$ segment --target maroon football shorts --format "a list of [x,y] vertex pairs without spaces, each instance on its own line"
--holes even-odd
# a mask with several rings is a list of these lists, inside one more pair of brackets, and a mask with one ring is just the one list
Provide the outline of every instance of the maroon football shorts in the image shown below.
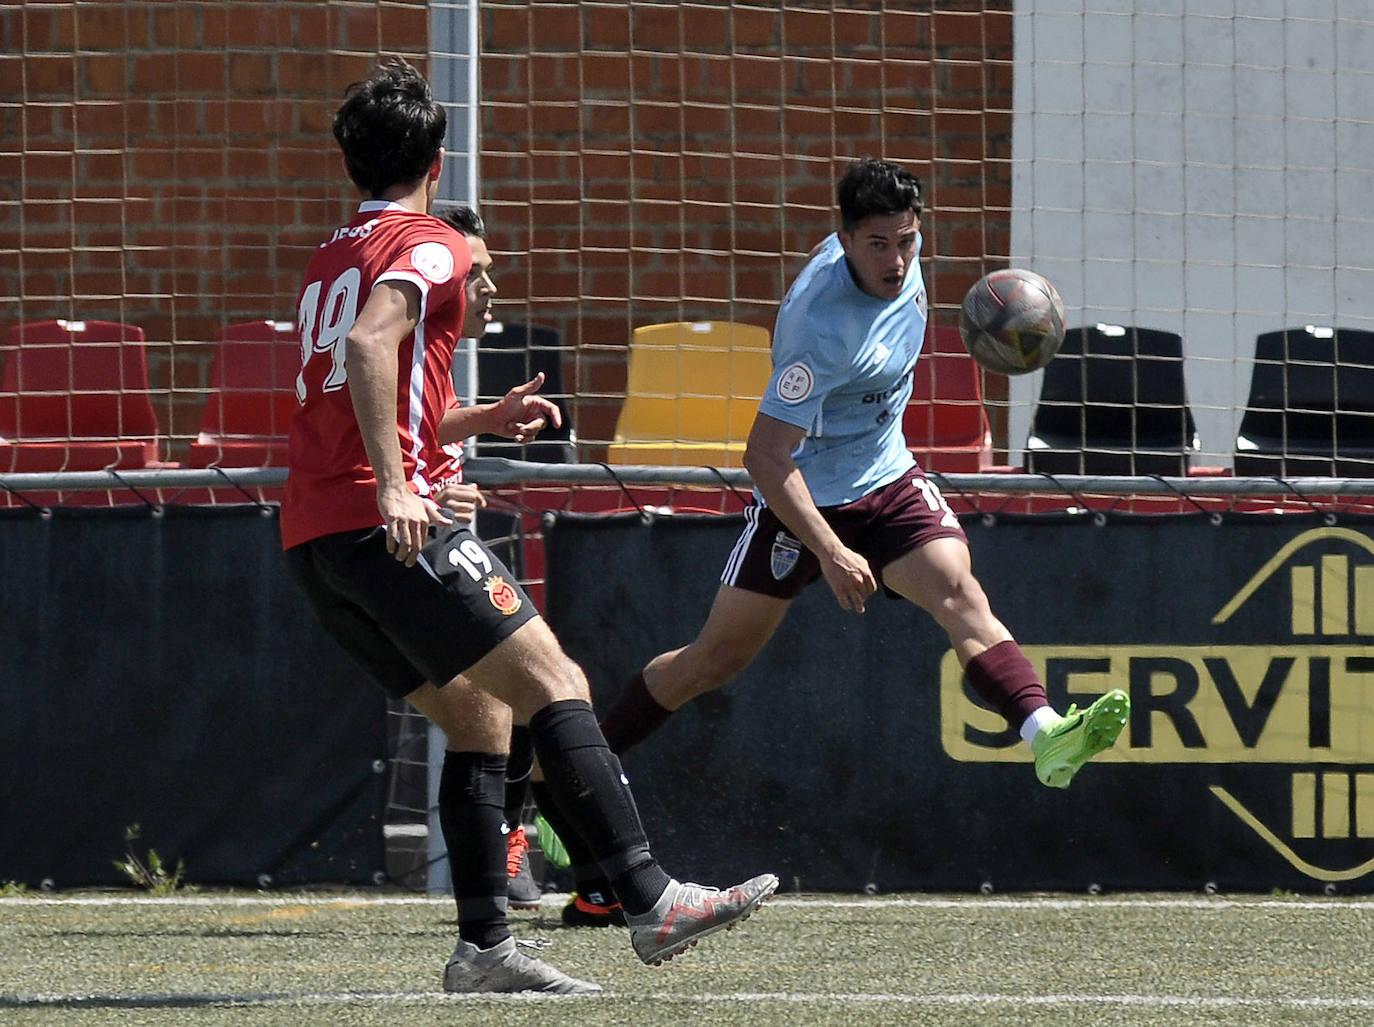
[[[877,575],[890,563],[910,551],[938,538],[967,539],[957,518],[934,483],[915,467],[898,478],[852,503],[818,509],[844,545],[864,556]],[[821,574],[817,558],[783,524],[770,508],[757,504],[746,509],[746,525],[721,574],[722,582],[745,590],[784,599],[793,599]]]

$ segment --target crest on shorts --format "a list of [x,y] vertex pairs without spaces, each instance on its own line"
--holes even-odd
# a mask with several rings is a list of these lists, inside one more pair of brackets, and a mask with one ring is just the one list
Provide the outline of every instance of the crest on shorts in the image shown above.
[[770,569],[775,580],[781,580],[789,575],[794,569],[799,559],[800,553],[800,542],[780,530],[775,537],[770,556]]
[[522,602],[519,592],[512,584],[507,582],[499,575],[493,575],[487,579],[483,586],[493,606],[501,613],[508,616],[514,614],[521,608]]

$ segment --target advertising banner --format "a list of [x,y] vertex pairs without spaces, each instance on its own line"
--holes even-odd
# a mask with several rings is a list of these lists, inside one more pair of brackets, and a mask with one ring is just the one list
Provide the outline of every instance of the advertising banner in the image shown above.
[[114,864],[130,849],[145,862],[155,852],[169,874],[183,863],[186,883],[237,883],[275,886],[319,882],[370,883],[386,863],[381,823],[385,798],[386,702],[316,623],[284,567],[274,510],[239,506],[211,508],[62,509],[0,512],[0,754],[0,881],[59,888],[132,883]]
[[[1039,785],[1020,737],[969,690],[945,635],[925,613],[903,600],[874,598],[863,615],[842,612],[822,580],[800,597],[761,656],[726,688],[691,701],[642,745],[621,756],[657,850],[671,863],[718,878],[770,869],[807,890],[1229,889],[1374,891],[1374,520],[1355,517],[1244,514],[1183,516],[1067,515],[965,517],[975,575],[1039,672],[1055,709],[1086,705],[1112,687],[1128,692],[1133,712],[1120,740],[1061,791]],[[743,526],[741,517],[560,515],[547,535],[549,619],[568,650],[587,670],[601,711],[655,654],[690,643],[707,614],[725,558]]]

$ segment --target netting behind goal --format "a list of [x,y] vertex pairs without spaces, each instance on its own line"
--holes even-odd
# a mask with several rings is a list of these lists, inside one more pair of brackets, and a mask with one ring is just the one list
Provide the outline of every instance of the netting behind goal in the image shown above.
[[[782,293],[812,245],[834,225],[833,181],[849,158],[877,153],[910,165],[927,184],[923,261],[934,324],[949,333],[963,292],[982,272],[1009,264],[1033,266],[1057,283],[1077,336],[1053,374],[1011,379],[982,374],[975,395],[932,380],[926,414],[909,424],[935,470],[962,470],[933,437],[983,402],[992,439],[978,466],[1025,466],[1032,435],[1086,471],[1096,451],[1182,448],[1190,465],[1258,473],[1364,473],[1370,466],[1371,310],[1368,289],[1374,134],[1359,102],[1370,88],[1372,5],[1238,0],[1149,12],[1107,3],[648,3],[360,3],[17,4],[0,11],[7,89],[0,99],[7,187],[0,233],[0,332],[11,354],[20,324],[109,321],[142,329],[157,459],[187,461],[212,399],[218,343],[227,326],[292,318],[299,267],[321,234],[346,214],[353,200],[329,153],[328,120],[341,90],[383,52],[423,61],[453,111],[451,198],[478,200],[492,227],[504,321],[522,335],[523,368],[556,367],[578,459],[600,459],[617,436],[635,329],[660,322],[734,322],[770,329]],[[120,395],[145,389],[137,376],[91,383],[71,365],[51,381],[34,360],[3,359],[0,434],[9,440],[143,437],[128,416],[95,426],[64,412],[53,421],[33,414],[33,394]],[[81,467],[71,446],[45,458],[56,471]],[[6,447],[4,471],[30,467]]]
[[[728,319],[769,326],[784,288],[810,248],[834,223],[832,182],[847,159],[875,152],[910,164],[927,184],[924,260],[934,324],[952,328],[963,291],[982,272],[1007,264],[1036,268],[1059,285],[1075,333],[1053,374],[981,380],[996,446],[987,463],[1025,467],[1043,447],[1065,454],[1052,471],[1153,473],[1158,461],[1119,460],[1121,450],[1172,453],[1179,468],[1240,469],[1247,474],[1366,473],[1374,466],[1374,354],[1368,278],[1374,134],[1357,98],[1370,88],[1370,4],[1224,2],[1139,12],[1131,5],[1029,1],[1012,4],[577,4],[500,3],[483,8],[481,192],[486,211],[508,245],[503,316],[555,327],[564,351],[574,419],[587,456],[615,437],[633,329],[657,321]],[[936,389],[932,410],[967,401]],[[932,467],[958,471],[950,454],[930,453]],[[1043,386],[1043,424],[1034,424]]]
[[[425,65],[452,114],[444,198],[477,201],[490,226],[504,333],[491,335],[472,362],[474,394],[496,396],[514,377],[543,369],[570,422],[551,456],[482,440],[477,452],[584,463],[606,460],[620,434],[636,328],[671,322],[744,324],[769,331],[787,283],[835,221],[834,182],[852,157],[877,154],[906,164],[926,183],[922,265],[934,325],[907,428],[923,463],[935,471],[1369,476],[1374,469],[1374,243],[1374,128],[1366,109],[1374,72],[1374,5],[1367,0],[1228,0],[1149,6],[1092,0],[886,0],[482,2],[141,2],[7,4],[0,15],[0,473],[188,465],[224,389],[215,364],[226,327],[290,321],[306,256],[354,206],[328,130],[340,93],[382,54],[400,53]],[[1027,265],[1056,282],[1076,334],[1048,372],[1012,379],[973,371],[952,334],[964,291],[987,270]],[[575,499],[530,487],[501,497],[491,530],[530,555],[541,503],[633,507],[617,484],[578,485]],[[126,337],[100,342],[104,363],[92,379],[65,341],[21,341],[19,326],[52,321],[136,326],[144,334],[141,368],[125,369]],[[101,494],[97,501],[243,501],[236,490]],[[678,466],[699,463],[701,425],[685,423],[659,440]],[[668,402],[713,398],[699,375],[660,393]],[[996,513],[1004,492],[960,487],[970,509]],[[718,461],[736,463],[742,429],[727,420]],[[728,491],[662,503],[738,508]],[[424,800],[407,784],[395,803],[422,820]],[[1095,499],[1060,490],[1056,503],[1091,510]],[[40,492],[42,502],[84,501],[85,493]],[[252,381],[242,390],[261,399],[281,383]],[[1258,503],[1312,505],[1313,492]],[[0,503],[23,506],[34,494],[5,491]],[[279,414],[256,433],[279,442]],[[747,404],[757,383],[726,386]],[[117,413],[96,426],[85,417],[104,407]],[[223,445],[205,463],[228,467]]]

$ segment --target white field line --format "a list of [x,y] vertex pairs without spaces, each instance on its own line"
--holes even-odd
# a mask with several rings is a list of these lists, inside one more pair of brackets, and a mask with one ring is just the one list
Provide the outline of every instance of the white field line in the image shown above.
[[[1308,910],[1374,913],[1374,896],[1347,896],[1307,900],[1260,896],[1241,898],[1162,896],[1073,898],[1045,896],[1003,897],[995,898],[973,895],[965,897],[849,897],[818,895],[805,897],[775,896],[766,902],[769,907],[829,909],[900,908],[998,910],[1035,909],[1066,910],[1119,908],[1170,909],[1261,909]],[[266,893],[251,895],[174,894],[162,897],[142,894],[55,895],[27,893],[23,895],[0,897],[0,910],[27,905],[124,906],[252,906],[256,905],[341,907],[452,904],[450,895],[390,895],[293,893]],[[571,895],[548,892],[542,898],[541,911],[561,909]]]
[[[1354,997],[1266,998],[1178,995],[1111,995],[1077,994],[1026,995],[993,993],[964,993],[923,995],[780,992],[678,993],[646,994],[635,992],[624,996],[678,1006],[696,1003],[741,1003],[757,1005],[845,1004],[857,1006],[887,1004],[930,1007],[1004,1006],[1054,1008],[1074,1006],[1152,1008],[1235,1008],[1321,1010],[1374,1009],[1374,999]],[[618,997],[613,990],[598,996],[562,996],[532,993],[505,995],[451,995],[440,992],[376,992],[144,994],[0,994],[0,1008],[125,1008],[258,1006],[285,1003],[295,1004],[473,1002],[483,1003],[588,1002]]]

